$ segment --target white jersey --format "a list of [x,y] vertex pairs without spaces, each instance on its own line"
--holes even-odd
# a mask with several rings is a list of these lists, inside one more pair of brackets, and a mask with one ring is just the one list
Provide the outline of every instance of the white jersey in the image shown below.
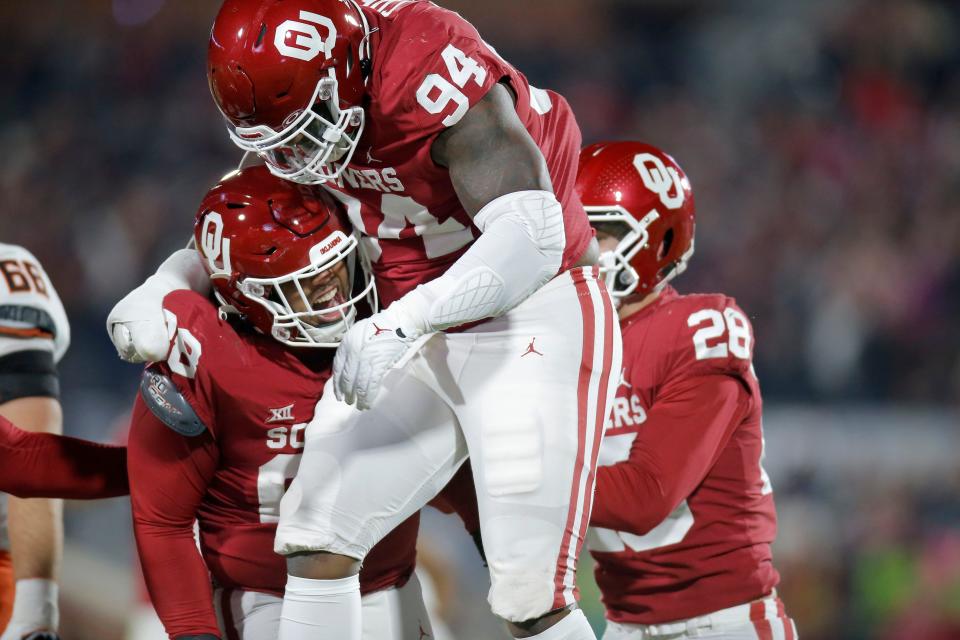
[[[46,351],[52,353],[55,362],[59,362],[68,349],[70,338],[70,329],[66,314],[58,295],[49,278],[35,257],[28,251],[20,246],[0,243],[0,375],[3,374],[3,358],[22,351]],[[6,495],[0,494],[0,550],[8,550]]]
[[70,330],[66,314],[58,295],[49,278],[36,258],[28,251],[20,246],[0,243],[0,358],[19,351],[40,350],[52,352],[55,361],[59,362],[68,349],[70,338]]

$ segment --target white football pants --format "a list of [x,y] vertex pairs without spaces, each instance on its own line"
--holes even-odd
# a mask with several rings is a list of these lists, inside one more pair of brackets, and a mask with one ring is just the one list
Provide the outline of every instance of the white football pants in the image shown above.
[[799,640],[795,624],[786,614],[782,603],[775,595],[764,599],[690,619],[655,625],[637,625],[609,622],[602,640],[683,640],[689,638],[716,640]]
[[489,600],[494,614],[519,623],[576,602],[574,579],[577,559],[588,524],[598,451],[621,365],[620,331],[614,307],[594,268],[576,269],[559,275],[507,314],[462,332],[434,334],[404,366],[389,373],[375,405],[364,413],[337,401],[329,384],[309,427],[299,472],[282,501],[275,550],[283,555],[301,551],[327,551],[362,559],[373,545],[437,494],[469,454],[476,483],[482,534],[491,577]]
[[[419,582],[415,573],[403,587],[386,589],[365,595],[362,599],[362,640],[421,640],[432,637],[432,627],[424,605]],[[214,593],[214,601],[219,625],[223,631],[225,640],[277,640],[283,599],[273,595],[236,589],[217,589]]]

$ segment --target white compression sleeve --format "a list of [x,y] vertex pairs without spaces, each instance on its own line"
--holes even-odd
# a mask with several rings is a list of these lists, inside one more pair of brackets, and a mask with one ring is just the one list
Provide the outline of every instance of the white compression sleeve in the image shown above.
[[501,196],[484,207],[473,220],[483,233],[467,251],[440,277],[419,287],[391,305],[410,326],[414,334],[427,333],[490,317],[496,317],[515,307],[557,274],[562,263],[565,238],[562,207],[553,193],[545,191],[522,191]]
[[212,284],[208,275],[203,265],[202,260],[197,250],[193,248],[184,248],[176,251],[159,266],[155,275],[170,287],[170,291],[182,289],[189,289],[206,296],[210,293]]
[[315,580],[288,575],[280,621],[279,640],[313,640],[318,639],[361,640],[361,599],[358,575],[336,580]]

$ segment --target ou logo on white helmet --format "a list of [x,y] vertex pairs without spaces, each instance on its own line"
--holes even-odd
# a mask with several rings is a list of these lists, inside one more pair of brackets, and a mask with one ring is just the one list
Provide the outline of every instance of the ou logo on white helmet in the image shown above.
[[682,181],[676,169],[672,167],[668,168],[660,158],[649,153],[641,153],[634,157],[634,165],[638,171],[646,187],[652,192],[658,194],[663,205],[669,209],[676,209],[682,207],[685,197]]
[[[210,272],[212,277],[229,277],[232,272],[230,257],[230,238],[224,239],[223,234],[224,227],[221,215],[215,211],[211,211],[205,217],[201,234],[201,245],[202,253],[206,257]],[[217,260],[222,257],[222,267],[217,265]]]
[[[337,35],[336,27],[330,19],[322,15],[307,11],[302,9],[299,16],[301,21],[293,20],[286,20],[278,26],[275,35],[274,43],[279,52],[286,56],[306,61],[313,61],[321,52],[329,60],[334,47]],[[317,25],[327,30],[326,38],[322,37]],[[294,36],[292,44],[287,42],[288,36]]]

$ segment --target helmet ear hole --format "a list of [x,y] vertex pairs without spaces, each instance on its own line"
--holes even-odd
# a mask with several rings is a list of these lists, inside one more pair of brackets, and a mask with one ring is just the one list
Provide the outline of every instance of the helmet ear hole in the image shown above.
[[669,254],[674,238],[674,231],[671,226],[665,233],[658,250],[657,257],[658,262],[662,260]]

